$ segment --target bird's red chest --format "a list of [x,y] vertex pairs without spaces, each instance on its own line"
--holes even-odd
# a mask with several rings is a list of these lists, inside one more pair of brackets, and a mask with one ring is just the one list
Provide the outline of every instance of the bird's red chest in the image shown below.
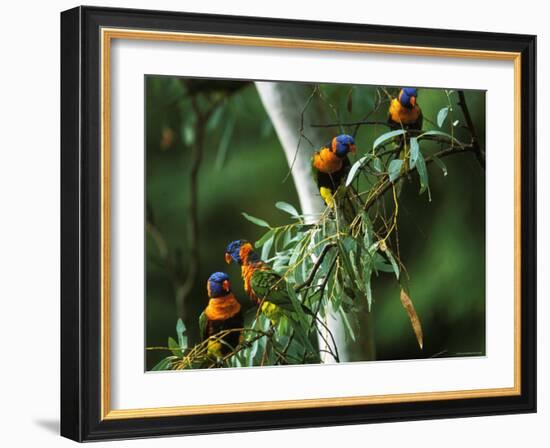
[[343,160],[334,153],[325,147],[319,151],[314,154],[313,159],[313,164],[314,168],[324,173],[332,174],[338,171],[342,168]]

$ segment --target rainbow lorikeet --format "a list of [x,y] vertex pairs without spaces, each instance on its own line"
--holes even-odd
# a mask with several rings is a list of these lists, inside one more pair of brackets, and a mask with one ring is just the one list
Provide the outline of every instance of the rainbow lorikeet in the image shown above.
[[[209,356],[218,359],[229,353],[238,346],[241,340],[242,330],[244,323],[240,304],[237,300],[232,292],[229,277],[226,273],[220,272],[215,272],[209,278],[207,282],[207,288],[209,299],[208,305],[199,318],[199,326],[203,340],[208,340],[207,349]],[[217,338],[216,335],[227,330],[235,330],[222,335]]]
[[350,168],[350,162],[348,156],[349,152],[355,153],[356,149],[354,138],[349,135],[343,134],[333,138],[331,142],[314,153],[312,159],[312,168],[321,196],[329,208],[334,208],[334,194],[341,183],[346,177]]
[[404,129],[418,130],[422,130],[423,118],[421,109],[417,103],[417,99],[418,93],[416,88],[405,87],[401,89],[397,98],[393,98],[390,103],[388,119],[388,122],[392,128],[397,129],[406,128]]
[[[283,277],[273,270],[268,264],[261,260],[259,256],[254,250],[252,244],[245,240],[237,240],[230,243],[227,247],[225,255],[225,259],[228,264],[234,262],[241,266],[241,271],[245,290],[252,302],[261,307],[262,314],[269,319],[274,325],[284,316],[291,319],[291,314],[296,312],[287,290],[287,284]],[[306,313],[311,314],[311,311],[302,304],[302,307]]]

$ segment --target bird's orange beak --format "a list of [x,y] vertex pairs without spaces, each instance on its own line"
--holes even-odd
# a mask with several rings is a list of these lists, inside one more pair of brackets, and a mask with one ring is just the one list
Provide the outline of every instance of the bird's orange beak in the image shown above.
[[416,106],[416,98],[415,96],[411,96],[410,98],[410,102],[413,107]]
[[232,258],[230,254],[229,253],[225,253],[225,260],[227,264],[230,264],[232,260]]
[[353,143],[350,147],[350,149],[351,153],[355,153],[356,151],[356,145],[354,144]]
[[225,291],[229,292],[230,290],[230,284],[229,280],[224,280],[222,284],[223,287]]

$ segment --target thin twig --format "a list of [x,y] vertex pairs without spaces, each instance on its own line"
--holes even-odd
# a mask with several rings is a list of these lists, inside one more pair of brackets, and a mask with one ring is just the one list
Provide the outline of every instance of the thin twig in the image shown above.
[[313,281],[317,272],[329,250],[335,247],[337,245],[334,243],[327,243],[319,256],[306,280],[299,285],[295,287],[295,292],[299,292],[306,287],[310,285]]

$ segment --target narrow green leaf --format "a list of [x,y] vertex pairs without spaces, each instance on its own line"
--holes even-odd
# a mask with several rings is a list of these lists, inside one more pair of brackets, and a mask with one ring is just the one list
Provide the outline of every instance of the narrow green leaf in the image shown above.
[[398,265],[393,255],[389,249],[386,249],[385,253],[389,260],[393,269],[393,271],[395,274],[397,280],[399,280],[400,272],[399,266]]
[[461,145],[461,143],[455,138],[449,134],[445,132],[436,130],[431,130],[423,133],[417,137],[420,141],[423,137],[428,136],[440,136],[448,138],[450,142],[453,142],[459,145]]
[[371,285],[371,277],[369,276],[365,284],[366,290],[366,295],[368,307],[368,311],[370,312],[372,307],[373,299]]
[[183,322],[181,318],[180,317],[177,321],[176,328],[176,334],[177,332],[179,346],[182,348],[187,348],[187,336],[183,336],[186,330],[185,324]]
[[444,176],[447,176],[448,172],[447,168],[443,161],[439,158],[435,156],[432,156],[433,159],[435,164],[442,170]]
[[356,341],[356,337],[355,336],[352,328],[347,315],[341,307],[340,310],[340,314],[344,323],[345,336],[354,342]]
[[267,241],[266,240],[262,247],[261,259],[266,261],[269,257],[274,240],[274,236],[270,237]]
[[266,221],[259,218],[257,218],[248,214],[244,212],[242,212],[243,217],[254,224],[262,227],[271,228],[271,226]]
[[416,137],[411,137],[410,140],[410,153],[409,164],[409,168],[412,169],[416,166],[416,164],[419,154],[419,149],[420,151],[418,140]]
[[186,330],[185,324],[183,322],[181,318],[178,318],[176,326],[176,331],[178,335],[183,334]]
[[381,160],[378,158],[376,158],[373,163],[373,168],[374,166],[375,171],[379,172],[379,173],[383,171],[383,168]]
[[390,181],[394,183],[395,179],[399,176],[403,164],[403,160],[399,159],[395,159],[390,162],[390,163],[388,167],[388,172]]
[[271,229],[268,231],[258,240],[254,244],[256,248],[262,247],[265,243],[267,241],[275,235],[276,231],[276,229]]
[[383,256],[378,253],[376,253],[374,257],[374,266],[377,271],[385,272],[390,273],[394,273],[394,269],[392,265],[388,263],[387,263]]
[[449,109],[449,107],[442,107],[444,108],[440,109],[437,115],[437,124],[440,129],[448,115]]
[[179,344],[172,337],[168,337],[168,347],[172,352],[174,355],[181,358],[183,355],[183,353]]
[[419,174],[420,182],[420,194],[424,193],[424,191],[428,191],[429,200],[431,201],[431,193],[429,189],[429,185],[427,168],[423,156],[419,151],[419,156],[416,165],[417,170]]
[[373,146],[373,150],[374,150],[383,143],[396,137],[397,136],[405,134],[407,132],[403,129],[398,129],[400,130],[396,130],[385,133],[380,136],[374,141]]
[[298,218],[300,216],[298,212],[295,207],[290,204],[287,203],[282,201],[280,201],[275,204],[276,208],[277,208],[289,214],[294,217]]
[[292,242],[296,242],[298,241],[297,239],[293,239],[292,230],[292,228],[289,228],[283,232],[283,248],[287,248]]
[[169,370],[171,366],[173,360],[177,359],[177,357],[175,356],[170,356],[163,359],[155,365],[152,369],[152,371],[158,371]]

